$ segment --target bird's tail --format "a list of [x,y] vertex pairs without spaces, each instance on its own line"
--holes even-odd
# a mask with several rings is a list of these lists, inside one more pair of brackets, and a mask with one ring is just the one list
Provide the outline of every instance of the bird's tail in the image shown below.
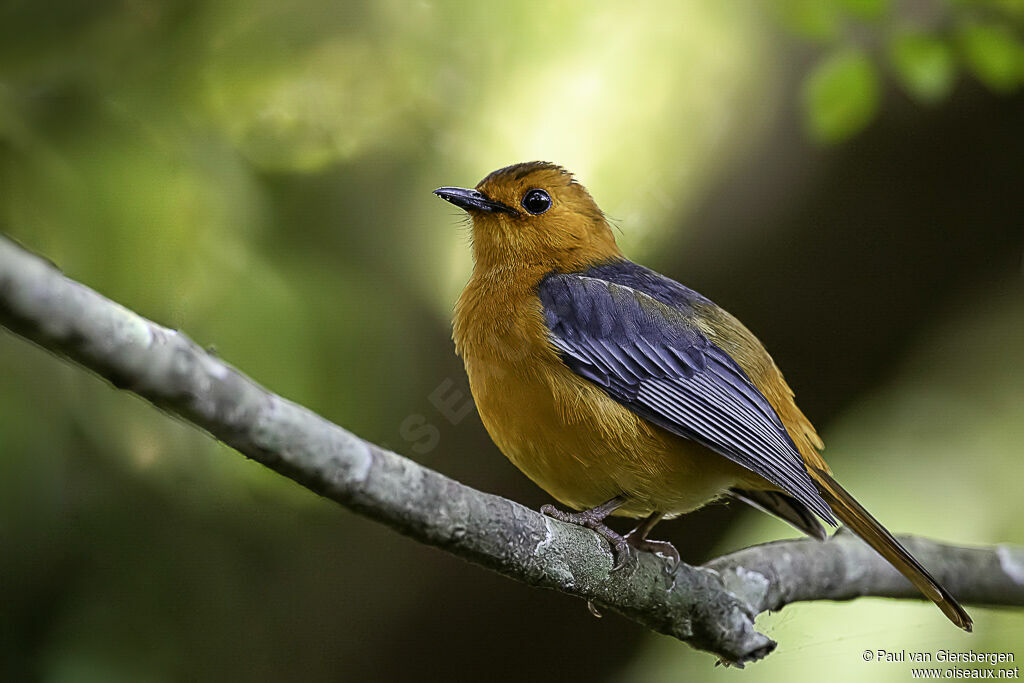
[[929,573],[890,532],[859,504],[857,500],[826,472],[816,467],[809,467],[809,471],[816,482],[822,496],[832,509],[836,516],[889,562],[929,599],[933,601],[954,624],[969,633],[972,629],[972,619],[965,610],[949,592],[932,577]]

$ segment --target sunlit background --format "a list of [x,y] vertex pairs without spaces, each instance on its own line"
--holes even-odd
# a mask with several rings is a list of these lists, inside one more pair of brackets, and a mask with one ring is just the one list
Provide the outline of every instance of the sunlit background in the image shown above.
[[[476,487],[537,507],[549,500],[493,447],[474,412],[453,421],[436,407],[436,396],[469,391],[450,341],[449,312],[471,269],[466,228],[457,211],[430,194],[439,185],[473,185],[493,168],[536,158],[570,167],[620,228],[619,241],[629,255],[701,291],[743,319],[766,343],[824,437],[836,475],[890,528],[963,544],[1024,543],[1024,287],[1024,3],[1019,0],[734,0],[649,3],[125,0],[34,2],[0,3],[0,229],[100,292],[165,325],[179,328],[261,382],[365,437]],[[714,659],[611,614],[596,621],[578,600],[525,587],[396,535],[264,470],[195,430],[11,335],[0,331],[0,679],[5,681],[354,680],[758,680],[907,681],[911,664],[864,663],[864,649],[1024,651],[1024,613],[975,607],[976,634],[959,634],[931,605],[883,600],[792,606],[757,623],[781,644],[774,655],[742,672],[714,667]],[[718,505],[659,528],[693,562],[793,532],[776,520],[732,506]],[[428,425],[436,438],[410,441],[402,424]]]

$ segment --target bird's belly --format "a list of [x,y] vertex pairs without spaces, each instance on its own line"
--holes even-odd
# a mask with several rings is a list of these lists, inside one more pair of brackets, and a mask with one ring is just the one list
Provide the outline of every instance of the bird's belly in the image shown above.
[[630,501],[615,514],[634,517],[645,516],[655,511],[673,515],[692,511],[717,497],[744,477],[745,470],[698,444],[654,427],[608,397],[605,393],[558,363],[542,373],[533,367],[523,371],[495,373],[492,365],[485,373],[474,371],[473,362],[466,362],[472,390],[483,423],[498,447],[523,473],[564,505],[580,510],[596,506],[624,493]]

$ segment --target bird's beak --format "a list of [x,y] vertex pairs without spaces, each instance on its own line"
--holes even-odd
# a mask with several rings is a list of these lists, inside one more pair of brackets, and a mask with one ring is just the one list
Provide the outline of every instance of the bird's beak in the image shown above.
[[518,216],[517,211],[501,202],[492,200],[478,190],[455,187],[442,187],[435,190],[434,194],[458,207],[468,211],[476,210],[490,212],[500,212]]

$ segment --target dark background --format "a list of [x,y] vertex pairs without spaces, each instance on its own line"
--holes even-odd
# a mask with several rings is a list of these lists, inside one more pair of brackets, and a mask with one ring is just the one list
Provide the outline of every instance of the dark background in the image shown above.
[[[630,256],[699,290],[740,317],[769,348],[824,438],[836,473],[889,527],[961,543],[1022,543],[1020,482],[1024,431],[1024,300],[1021,289],[1024,201],[1024,66],[1019,3],[743,2],[665,4],[623,12],[618,4],[329,3],[306,0],[293,4],[188,2],[6,3],[0,10],[0,229],[114,300],[191,336],[261,382],[365,437],[476,487],[538,507],[549,500],[496,451],[474,412],[454,424],[430,401],[432,392],[469,391],[450,341],[449,311],[470,269],[466,228],[453,210],[429,194],[438,185],[472,185],[493,168],[539,157],[570,167],[621,228],[620,242]],[[1011,650],[1024,636],[1024,618],[1011,611],[975,609],[976,635],[957,634],[929,605],[876,600],[793,607],[758,621],[782,644],[776,655],[742,673],[712,667],[713,659],[610,614],[598,621],[574,598],[527,588],[398,536],[286,482],[195,431],[7,333],[0,333],[0,679],[65,681],[507,679],[666,680],[741,675],[760,680],[810,679],[826,665],[836,680],[906,680],[908,666],[863,663],[864,648]],[[692,562],[792,532],[773,520],[733,506],[716,505],[658,528]],[[401,424],[419,415],[441,435],[433,449],[403,438]]]

